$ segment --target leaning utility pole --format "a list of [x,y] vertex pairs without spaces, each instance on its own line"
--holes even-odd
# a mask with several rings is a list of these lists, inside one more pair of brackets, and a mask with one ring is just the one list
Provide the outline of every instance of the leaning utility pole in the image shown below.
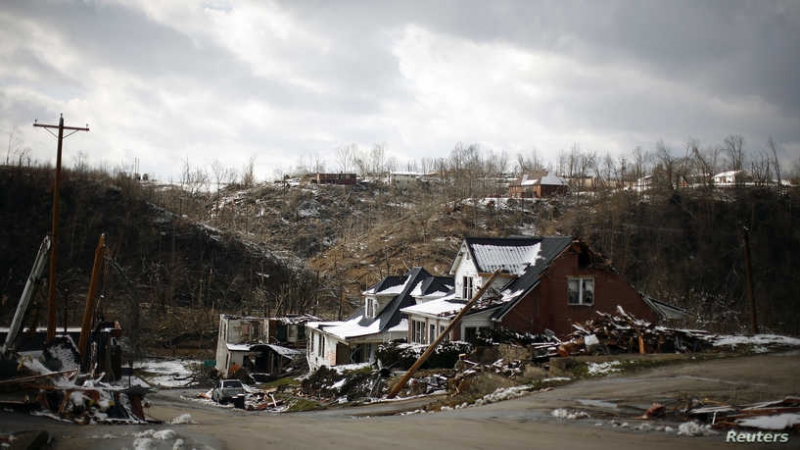
[[437,347],[454,328],[459,325],[462,318],[483,295],[490,287],[496,276],[500,274],[501,268],[492,273],[490,277],[474,296],[465,305],[433,342],[428,347],[423,353],[394,386],[387,396],[388,399],[393,399],[406,384],[417,369],[424,363]]
[[[89,127],[70,127],[64,126],[63,114],[61,114],[58,125],[39,124],[35,121],[33,126],[43,128],[51,134],[57,137],[57,150],[56,173],[53,194],[52,223],[51,240],[51,251],[48,281],[48,302],[47,331],[46,343],[48,343],[54,338],[57,324],[56,305],[56,279],[58,244],[58,227],[59,193],[61,174],[62,146],[63,139],[79,131],[89,131]],[[69,130],[73,132],[64,137],[64,130]],[[58,129],[58,134],[57,136],[49,129]]]

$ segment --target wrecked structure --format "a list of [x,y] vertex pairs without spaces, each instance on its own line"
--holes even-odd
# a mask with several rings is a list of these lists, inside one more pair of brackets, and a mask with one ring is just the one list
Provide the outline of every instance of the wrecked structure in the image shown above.
[[258,381],[277,377],[291,371],[298,370],[304,367],[305,327],[307,322],[318,321],[318,318],[310,315],[296,315],[273,318],[246,316],[240,316],[221,314],[217,343],[215,370],[224,377],[233,377],[243,368],[249,375]]

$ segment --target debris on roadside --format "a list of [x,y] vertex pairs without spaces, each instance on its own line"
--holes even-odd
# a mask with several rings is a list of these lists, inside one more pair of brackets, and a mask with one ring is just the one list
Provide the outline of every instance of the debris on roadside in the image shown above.
[[706,400],[697,402],[686,409],[686,416],[705,422],[715,429],[752,428],[778,431],[785,430],[800,431],[800,397],[787,397],[781,400],[742,405],[733,405]]
[[709,339],[710,333],[702,330],[689,330],[663,327],[634,317],[618,306],[616,315],[601,312],[597,312],[599,317],[592,319],[581,325],[573,324],[574,331],[570,340],[558,346],[558,355],[563,356],[570,356],[582,354],[657,353],[696,352],[708,349],[711,345]]

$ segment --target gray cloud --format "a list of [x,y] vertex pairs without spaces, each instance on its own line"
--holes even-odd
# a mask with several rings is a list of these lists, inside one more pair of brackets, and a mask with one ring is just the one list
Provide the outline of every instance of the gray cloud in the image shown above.
[[[574,142],[599,151],[619,152],[663,138],[676,147],[691,136],[709,144],[720,142],[727,133],[743,134],[756,150],[772,135],[787,153],[800,151],[800,4],[794,2],[453,1],[380,3],[311,1],[271,3],[216,0],[193,4],[153,3],[10,1],[0,13],[0,130],[29,125],[33,118],[55,117],[61,111],[77,122],[93,120],[93,134],[75,141],[76,148],[85,149],[92,159],[116,165],[137,157],[162,178],[175,177],[180,160],[188,155],[202,165],[218,157],[238,168],[252,155],[259,155],[262,176],[315,155],[330,156],[337,145],[352,142],[365,146],[383,140],[398,159],[446,156],[456,141],[475,142],[514,153],[535,147],[549,157]],[[51,158],[51,142],[31,131],[25,135],[41,160]]]

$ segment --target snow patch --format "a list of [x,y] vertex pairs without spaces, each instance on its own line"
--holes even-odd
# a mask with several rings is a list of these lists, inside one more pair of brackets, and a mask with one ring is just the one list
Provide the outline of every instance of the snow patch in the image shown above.
[[621,361],[607,361],[609,362],[597,363],[588,363],[588,374],[594,376],[605,375],[611,373],[618,372],[621,370],[619,366],[622,364]]
[[684,422],[679,425],[677,434],[685,436],[708,436],[715,435],[718,433],[716,431],[712,430],[710,425],[702,425],[693,421],[688,422]]
[[193,424],[192,416],[188,413],[185,413],[178,416],[169,421],[170,424]]
[[573,420],[589,418],[589,414],[583,411],[577,410],[570,410],[562,408],[559,408],[552,411],[551,414],[554,417],[558,419]]

